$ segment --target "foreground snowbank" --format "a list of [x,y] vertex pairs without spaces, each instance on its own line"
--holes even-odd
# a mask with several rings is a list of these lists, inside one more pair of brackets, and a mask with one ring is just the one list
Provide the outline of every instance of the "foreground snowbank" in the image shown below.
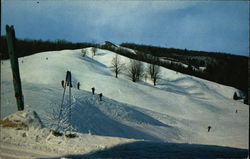
[[137,140],[114,137],[109,137],[97,136],[88,134],[84,134],[73,132],[77,136],[74,138],[69,138],[64,135],[58,136],[53,135],[53,131],[43,126],[40,119],[35,111],[25,110],[24,111],[20,111],[10,115],[2,120],[0,126],[1,126],[0,145],[1,152],[0,156],[4,157],[23,158],[34,155],[37,157],[51,157],[62,156],[68,154],[84,154],[101,150],[112,147],[116,145],[132,142]]
[[7,158],[75,158],[117,158],[123,159],[128,158],[142,159],[143,158],[174,158],[178,159],[197,158],[247,158],[248,150],[226,147],[191,144],[164,143],[144,141],[129,139],[114,137],[108,137],[77,133],[75,131],[76,137],[74,138],[68,138],[64,135],[58,136],[53,135],[53,131],[44,127],[35,111],[25,110],[14,113],[0,121],[0,126],[1,130],[0,143],[0,151],[1,149],[0,157]]
[[23,111],[19,111],[4,118],[2,121],[1,125],[4,127],[11,127],[16,128],[14,127],[21,129],[27,129],[31,128],[36,129],[40,129],[44,127],[40,119],[35,111],[27,110]]

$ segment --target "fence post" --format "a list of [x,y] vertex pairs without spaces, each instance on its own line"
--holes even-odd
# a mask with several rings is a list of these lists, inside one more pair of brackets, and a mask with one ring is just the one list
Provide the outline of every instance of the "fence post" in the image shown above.
[[15,55],[15,33],[14,28],[13,26],[9,27],[10,26],[6,25],[7,42],[8,48],[8,52],[11,64],[12,73],[13,77],[13,83],[15,92],[15,96],[17,104],[17,107],[19,111],[24,110],[24,105],[22,91],[20,75],[19,70],[18,60],[16,56]]

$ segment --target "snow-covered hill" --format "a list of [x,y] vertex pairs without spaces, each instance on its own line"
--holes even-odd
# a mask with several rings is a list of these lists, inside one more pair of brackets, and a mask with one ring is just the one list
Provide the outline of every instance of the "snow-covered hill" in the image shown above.
[[[69,50],[45,52],[21,58],[19,58],[19,65],[24,96],[25,109],[35,110],[41,118],[42,122],[49,127],[53,121],[49,119],[53,112],[60,103],[62,98],[63,90],[61,86],[61,80],[65,79],[66,71],[72,71],[73,87],[72,91],[73,99],[72,113],[73,117],[72,122],[75,131],[82,133],[90,133],[96,135],[119,137],[165,142],[190,143],[226,146],[241,148],[248,148],[248,143],[249,107],[238,101],[232,100],[234,92],[239,92],[237,89],[179,73],[161,67],[161,78],[156,87],[149,79],[135,83],[129,80],[125,70],[116,79],[111,69],[111,62],[116,53],[107,50],[97,49],[96,55],[92,58],[91,48],[87,48],[88,55],[83,57],[81,50]],[[17,111],[15,103],[10,64],[9,60],[4,60],[1,65],[1,119],[12,113]],[[127,65],[131,61],[127,58],[119,55],[122,62]],[[103,93],[104,97],[103,101],[98,100],[98,93]],[[91,91],[92,86],[96,88],[96,94],[92,96]],[[80,90],[76,89],[77,81],[81,83]],[[210,132],[206,129],[210,125],[212,127]],[[145,69],[148,65],[144,63]]]

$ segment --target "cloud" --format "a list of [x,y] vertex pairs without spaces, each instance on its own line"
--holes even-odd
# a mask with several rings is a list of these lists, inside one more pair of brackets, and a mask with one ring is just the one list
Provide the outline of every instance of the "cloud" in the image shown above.
[[25,1],[10,0],[4,2],[3,8],[2,29],[5,24],[14,24],[16,28],[18,36],[39,39],[48,39],[52,40],[59,39],[64,39],[72,41],[92,41],[101,42],[108,40],[118,43],[125,42],[132,42],[165,46],[166,42],[169,48],[170,47],[215,51],[240,52],[248,53],[248,18],[249,8],[243,6],[248,2],[210,2],[188,1],[103,1],[99,0],[95,1],[85,1],[76,0],[72,1],[66,0],[40,0],[39,4],[34,1],[29,0]]

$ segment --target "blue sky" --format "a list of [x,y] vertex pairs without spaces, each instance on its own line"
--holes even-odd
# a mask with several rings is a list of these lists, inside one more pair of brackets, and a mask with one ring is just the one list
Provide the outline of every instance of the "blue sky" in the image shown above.
[[52,40],[62,39],[74,42],[92,42],[101,43],[107,40],[119,44],[123,42],[131,42],[141,44],[147,44],[159,46],[206,51],[224,52],[248,56],[249,42],[249,2],[245,1],[150,1],[136,1],[114,0],[110,1],[98,0],[93,1],[89,0],[4,0],[2,3],[2,35],[5,35],[5,24],[14,25],[17,37],[22,38]]

